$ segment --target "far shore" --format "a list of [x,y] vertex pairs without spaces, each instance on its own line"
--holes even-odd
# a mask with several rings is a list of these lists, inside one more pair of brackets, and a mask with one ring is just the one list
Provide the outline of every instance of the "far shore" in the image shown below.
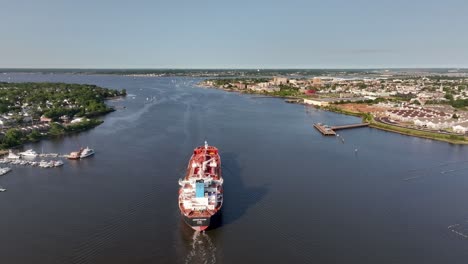
[[[372,119],[366,121],[370,123],[369,126],[370,127],[389,132],[400,133],[398,134],[423,138],[445,142],[453,144],[468,145],[468,139],[466,136],[460,135],[459,136],[436,133],[429,131],[418,130],[410,128],[406,128],[382,123],[375,120],[372,116]],[[320,109],[341,114],[349,115],[354,116],[365,118],[365,113],[351,112],[336,108],[327,108],[325,107]]]
[[[429,139],[445,142],[453,144],[468,145],[468,139],[466,136],[460,135],[459,136],[449,135],[419,130],[408,128],[403,128],[398,126],[394,126],[387,124],[381,123],[371,118],[371,120],[365,120],[370,123],[370,127],[382,130],[384,131],[398,133],[403,135],[412,136]],[[268,94],[261,92],[257,92],[249,90],[236,90],[228,89],[214,86],[202,85],[201,83],[196,86],[204,88],[209,88],[221,90],[228,92],[234,92],[244,94],[258,95],[267,98],[279,98],[286,99],[285,102],[292,103],[305,104],[297,101],[305,99],[300,97],[284,96],[280,96]],[[330,107],[317,107],[320,109],[328,111],[347,115],[360,117],[364,119],[366,114],[364,113],[347,111],[342,109]]]

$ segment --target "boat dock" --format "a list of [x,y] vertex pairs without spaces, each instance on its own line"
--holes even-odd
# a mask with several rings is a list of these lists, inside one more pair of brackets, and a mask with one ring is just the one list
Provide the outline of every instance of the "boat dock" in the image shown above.
[[327,136],[336,136],[336,132],[334,131],[338,130],[354,128],[365,127],[369,126],[369,123],[365,123],[353,124],[337,126],[332,126],[324,125],[320,123],[315,123],[313,126],[324,135]]
[[299,103],[303,102],[303,99],[285,99],[285,102],[288,103]]
[[335,136],[336,134],[336,132],[331,129],[331,127],[324,125],[320,123],[317,123],[313,125],[313,126],[324,135],[327,136]]

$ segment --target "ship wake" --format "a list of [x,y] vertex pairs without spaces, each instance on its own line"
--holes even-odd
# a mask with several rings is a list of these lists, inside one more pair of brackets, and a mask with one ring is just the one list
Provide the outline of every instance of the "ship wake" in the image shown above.
[[216,263],[216,248],[210,237],[204,232],[195,231],[193,235],[191,244],[191,248],[187,255],[185,259],[185,264],[193,263],[197,263],[212,264]]

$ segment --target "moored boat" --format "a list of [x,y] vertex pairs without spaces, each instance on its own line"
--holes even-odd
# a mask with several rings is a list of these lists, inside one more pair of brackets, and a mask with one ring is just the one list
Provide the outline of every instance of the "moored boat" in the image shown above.
[[56,167],[63,166],[64,164],[65,163],[61,160],[55,160],[57,161],[53,161],[53,166]]
[[0,167],[0,176],[5,174],[11,171],[11,168],[7,167]]
[[207,229],[210,225],[212,219],[220,210],[223,204],[223,179],[221,175],[221,160],[217,147],[209,146],[205,140],[205,145],[196,148],[193,153],[189,161],[186,174],[184,178],[179,180],[180,189],[179,190],[179,208],[185,223],[195,230],[200,231]]
[[46,168],[49,167],[49,163],[47,161],[43,160],[40,161],[38,166],[42,168]]
[[18,153],[21,157],[30,158],[34,158],[38,156],[38,152],[37,154],[33,149],[29,149],[23,152]]
[[83,149],[80,155],[80,158],[85,158],[90,156],[94,154],[94,152],[95,154],[94,149],[90,149],[89,147],[85,147],[87,148]]
[[7,159],[20,159],[20,156],[16,154],[11,150],[9,150],[9,155],[8,153]]
[[72,152],[67,156],[65,156],[69,159],[75,160],[80,159],[81,154],[83,150],[84,149],[80,149],[79,151]]

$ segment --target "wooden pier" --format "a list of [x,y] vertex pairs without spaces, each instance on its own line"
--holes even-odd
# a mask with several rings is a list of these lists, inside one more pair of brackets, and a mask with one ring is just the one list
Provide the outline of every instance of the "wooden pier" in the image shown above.
[[314,127],[324,135],[327,136],[336,136],[336,132],[334,131],[338,130],[354,128],[365,127],[369,125],[369,123],[365,123],[353,124],[338,126],[332,126],[324,125],[320,123],[316,123],[315,125],[314,123]]
[[314,124],[314,127],[324,135],[327,136],[335,136],[336,134],[337,133],[330,128],[330,127],[319,123],[315,123],[317,124]]

